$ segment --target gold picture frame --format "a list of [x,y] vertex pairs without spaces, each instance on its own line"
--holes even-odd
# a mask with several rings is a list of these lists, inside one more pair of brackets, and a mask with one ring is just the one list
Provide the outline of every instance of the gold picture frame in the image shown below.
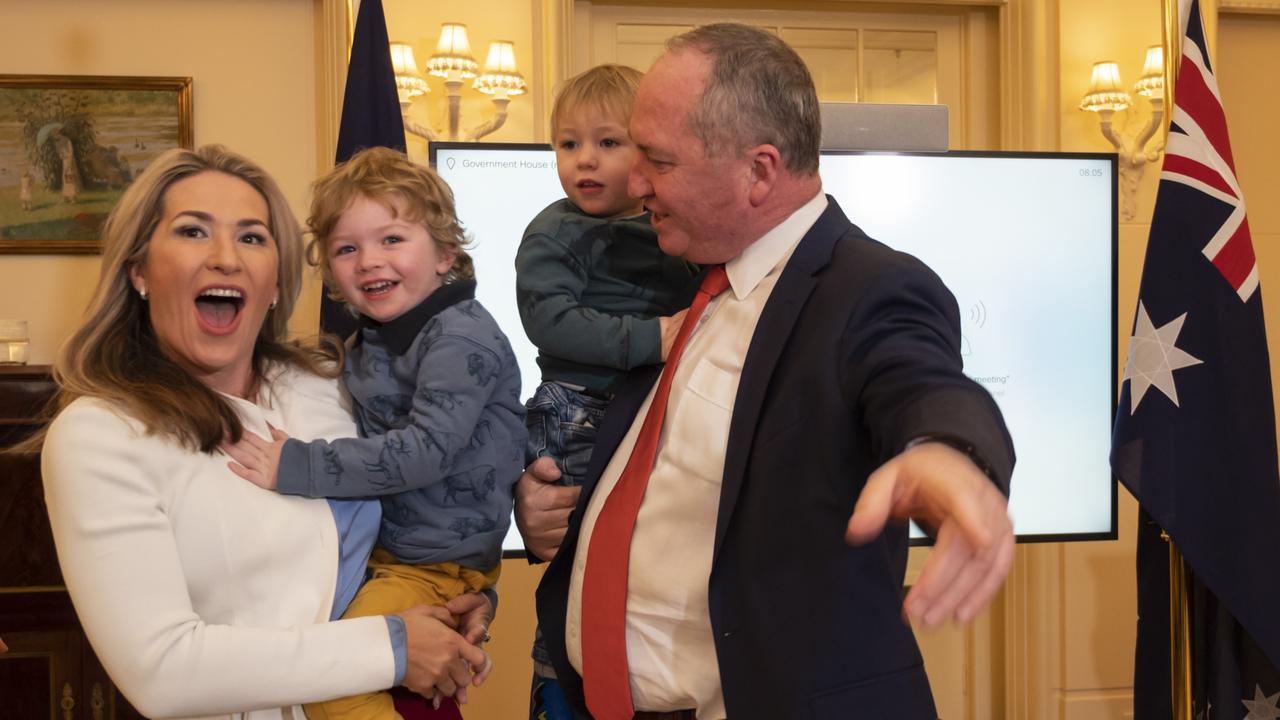
[[191,77],[0,75],[0,254],[100,253],[99,231],[106,215],[133,178],[158,154],[173,147],[193,148]]

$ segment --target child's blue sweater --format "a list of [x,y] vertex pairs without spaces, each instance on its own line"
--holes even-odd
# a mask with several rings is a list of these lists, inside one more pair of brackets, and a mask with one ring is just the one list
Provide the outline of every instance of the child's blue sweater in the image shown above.
[[509,343],[490,314],[474,299],[475,281],[464,281],[442,286],[415,308],[384,325],[364,317],[347,356],[344,384],[351,396],[361,437],[308,443],[292,440],[285,444],[278,475],[279,492],[314,497],[381,497],[384,512],[379,543],[401,562],[412,564],[453,562],[484,571],[498,564],[512,506],[512,487],[521,473],[526,433],[520,396],[520,373]]

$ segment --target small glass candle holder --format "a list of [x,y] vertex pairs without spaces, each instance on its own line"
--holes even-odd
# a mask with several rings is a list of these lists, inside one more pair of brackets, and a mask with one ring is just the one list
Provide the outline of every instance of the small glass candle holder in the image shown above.
[[29,347],[28,329],[27,320],[0,319],[0,364],[12,364],[23,365],[27,363]]

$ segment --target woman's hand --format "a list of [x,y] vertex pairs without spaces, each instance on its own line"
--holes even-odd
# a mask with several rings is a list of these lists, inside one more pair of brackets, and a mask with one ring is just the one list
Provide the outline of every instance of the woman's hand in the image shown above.
[[468,642],[448,625],[453,619],[449,611],[443,608],[419,605],[398,614],[405,622],[407,642],[407,661],[403,686],[425,697],[451,696],[472,683],[477,674],[472,668],[479,668],[487,675],[488,656],[483,650]]
[[241,440],[234,444],[224,442],[218,447],[234,461],[227,463],[229,469],[239,476],[267,490],[276,490],[278,481],[277,476],[283,445],[290,437],[284,432],[268,425],[273,439],[268,441],[249,431],[243,432]]

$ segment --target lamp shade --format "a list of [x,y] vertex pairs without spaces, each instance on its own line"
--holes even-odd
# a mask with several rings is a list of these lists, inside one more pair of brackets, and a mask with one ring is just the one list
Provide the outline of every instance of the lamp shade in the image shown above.
[[1091,87],[1080,103],[1080,109],[1094,112],[1123,110],[1129,106],[1130,100],[1128,93],[1123,90],[1118,66],[1113,62],[1108,61],[1095,63],[1092,72]]
[[473,87],[484,94],[512,96],[523,94],[526,88],[526,82],[518,71],[515,59],[513,42],[508,41],[495,41],[490,44],[483,74],[476,78]]
[[390,42],[390,49],[391,60],[397,88],[405,99],[410,100],[430,91],[426,81],[422,78],[414,57],[412,46],[402,42]]
[[390,52],[393,69],[393,72],[397,75],[407,74],[416,75],[420,74],[417,67],[412,47],[409,44],[401,42],[390,42]]
[[484,69],[486,73],[513,73],[517,72],[513,43],[509,41],[495,41],[490,44]]
[[437,54],[471,56],[471,50],[466,25],[455,23],[444,23],[442,27],[437,46]]
[[1163,97],[1164,83],[1163,50],[1162,46],[1157,45],[1147,48],[1142,75],[1135,85],[1133,89],[1136,94],[1149,98],[1158,99]]
[[435,54],[428,60],[427,67],[430,74],[448,78],[451,72],[464,78],[475,78],[478,65],[471,54],[471,49],[465,25],[457,23],[446,23],[442,25]]

